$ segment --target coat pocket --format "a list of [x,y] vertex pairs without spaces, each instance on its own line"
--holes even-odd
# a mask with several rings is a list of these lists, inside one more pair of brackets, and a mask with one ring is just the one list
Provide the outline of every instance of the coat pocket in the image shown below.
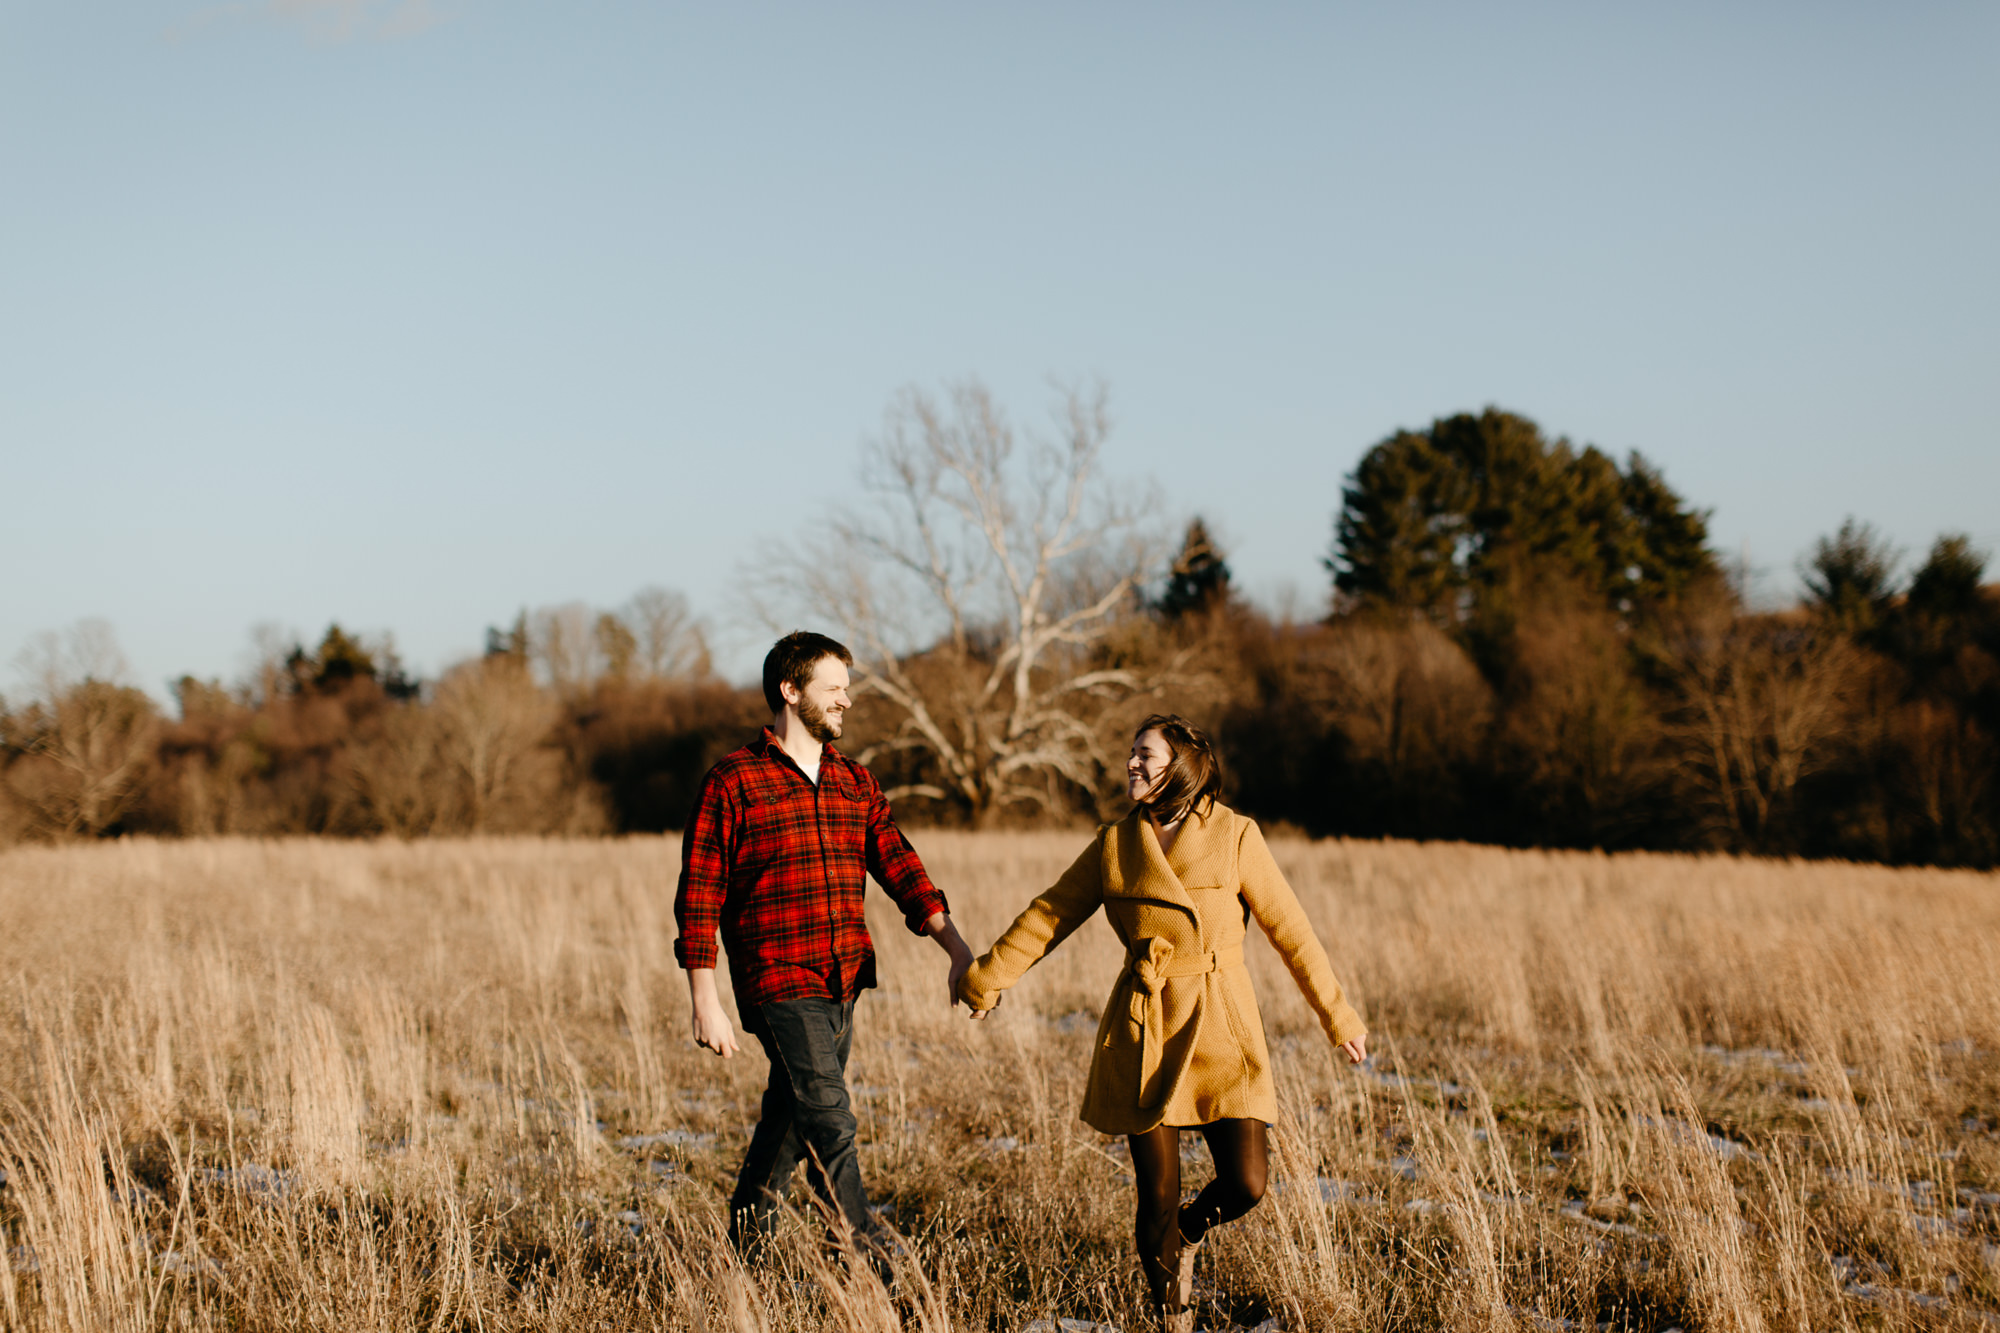
[[1221,1002],[1240,1059],[1240,1078],[1245,1085],[1254,1084],[1269,1075],[1270,1062],[1260,1014],[1255,1005],[1254,994],[1245,990],[1243,998],[1249,999],[1249,1012],[1245,1013],[1243,1001],[1239,997],[1239,988],[1225,980],[1217,988],[1221,993]]

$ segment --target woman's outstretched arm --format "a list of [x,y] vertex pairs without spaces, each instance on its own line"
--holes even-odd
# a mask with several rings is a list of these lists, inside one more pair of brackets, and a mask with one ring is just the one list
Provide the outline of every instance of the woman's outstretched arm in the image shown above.
[[998,1004],[1001,994],[1086,921],[1102,905],[1102,841],[1094,840],[1054,885],[1033,900],[987,952],[966,973],[958,986],[958,997],[971,1008],[976,1019]]
[[1330,1040],[1342,1049],[1352,1063],[1366,1059],[1366,1026],[1347,999],[1304,910],[1275,861],[1258,827],[1249,822],[1238,849],[1242,896],[1288,968],[1304,996],[1316,1012]]

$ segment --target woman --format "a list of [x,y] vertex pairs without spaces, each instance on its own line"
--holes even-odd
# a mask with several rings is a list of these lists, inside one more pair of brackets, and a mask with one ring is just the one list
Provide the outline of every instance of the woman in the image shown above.
[[[1128,761],[1128,792],[1136,807],[1125,819],[1106,827],[1054,886],[1033,901],[960,982],[959,997],[981,1018],[1012,985],[1102,906],[1127,955],[1099,1027],[1081,1118],[1104,1133],[1129,1135],[1138,1196],[1136,1240],[1150,1296],[1168,1333],[1192,1333],[1191,1278],[1196,1250],[1210,1228],[1246,1214],[1262,1197],[1267,1173],[1267,1125],[1277,1113],[1270,1059],[1242,954],[1247,921],[1256,917],[1332,1039],[1354,1064],[1366,1059],[1365,1026],[1347,1001],[1303,910],[1275,863],[1255,823],[1218,803],[1222,769],[1206,735],[1179,716],[1154,715],[1139,726]],[[1200,1129],[1215,1161],[1216,1179],[1185,1207],[1180,1204],[1179,1137],[1182,1128]]]

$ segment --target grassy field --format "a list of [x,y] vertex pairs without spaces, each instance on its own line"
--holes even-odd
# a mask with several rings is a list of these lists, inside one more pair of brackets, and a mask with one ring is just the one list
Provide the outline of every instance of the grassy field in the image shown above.
[[[821,1258],[811,1218],[793,1218],[773,1268],[744,1272],[720,1239],[725,1199],[765,1075],[757,1053],[724,1064],[688,1042],[684,982],[672,963],[673,840],[131,843],[0,853],[0,1229],[0,1320],[25,1329],[795,1329],[899,1327],[881,1288]],[[1363,1073],[1339,1066],[1272,954],[1256,940],[1250,960],[1281,1070],[1274,1192],[1205,1250],[1202,1324],[1217,1329],[2000,1328],[2000,878],[1967,874],[1685,857],[1523,853],[1455,846],[1278,842],[1276,849],[1375,1034],[1376,1058]],[[862,1000],[853,1064],[869,1185],[907,1239],[901,1319],[927,1330],[1015,1330],[1058,1318],[1144,1329],[1124,1148],[1074,1119],[1096,1014],[1120,956],[1096,920],[977,1026],[944,1005],[944,955],[876,913],[884,988]],[[1084,834],[916,836],[976,949],[1083,846]],[[1189,1135],[1189,1188],[1205,1170]]]

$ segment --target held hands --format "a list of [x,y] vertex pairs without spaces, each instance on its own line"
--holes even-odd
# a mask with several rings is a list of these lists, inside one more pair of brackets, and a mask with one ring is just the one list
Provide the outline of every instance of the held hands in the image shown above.
[[947,982],[947,993],[948,1003],[955,1008],[960,1002],[958,998],[958,989],[961,981],[973,964],[974,960],[969,950],[961,944],[957,949],[952,950]]
[[[973,965],[975,960],[969,950],[960,943],[958,948],[953,950],[947,985],[949,1002],[954,1009],[962,1002],[959,997],[959,988],[963,978]],[[968,1004],[968,1017],[975,1021],[984,1019],[991,1010],[974,1009]]]
[[[962,955],[954,953],[948,979],[948,999],[954,1009],[962,1002],[959,997],[959,987],[962,980],[975,961],[967,949]],[[967,1004],[969,1019],[976,1021],[982,1020],[992,1011],[973,1009]]]
[[[947,1002],[955,1009],[959,1003],[959,985],[976,960],[948,916],[940,912],[934,914],[924,923],[923,930],[947,951],[950,961],[947,983]],[[969,1016],[976,1020],[984,1017],[984,1011],[972,1010]]]
[[1350,1064],[1359,1064],[1365,1062],[1368,1057],[1366,1048],[1367,1038],[1365,1033],[1339,1045],[1338,1049],[1345,1054]]

